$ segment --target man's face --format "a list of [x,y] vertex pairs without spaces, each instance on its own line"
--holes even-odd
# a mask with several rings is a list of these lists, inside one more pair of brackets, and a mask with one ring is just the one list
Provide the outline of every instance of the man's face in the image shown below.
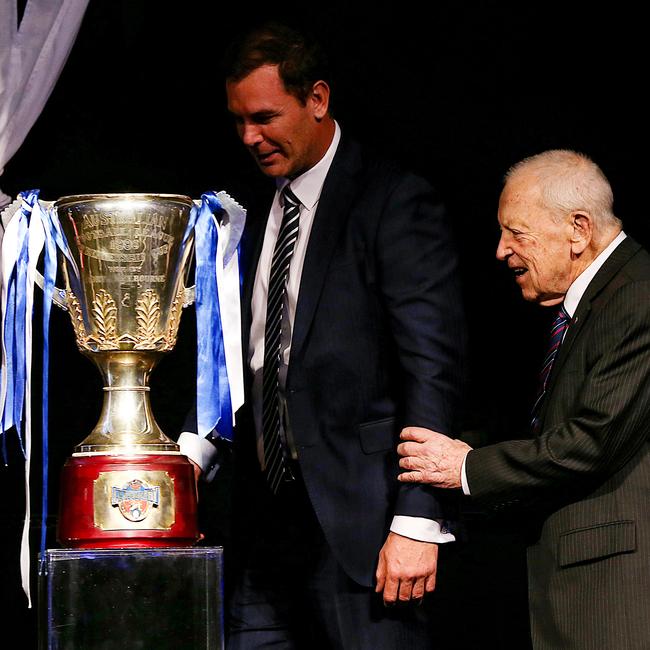
[[323,154],[320,149],[319,130],[320,126],[318,118],[321,110],[312,97],[308,97],[305,106],[293,95],[287,92],[281,79],[276,65],[265,65],[256,69],[240,81],[229,81],[226,85],[228,108],[235,119],[238,134],[264,174],[273,177],[295,177],[315,165]]
[[568,215],[555,220],[551,211],[543,206],[537,189],[525,178],[510,180],[504,188],[499,203],[498,219],[501,229],[501,235],[497,250],[497,259],[506,262],[515,275],[515,280],[521,289],[524,299],[546,306],[558,304],[562,301],[575,276],[575,270],[572,258],[571,239],[572,229]]

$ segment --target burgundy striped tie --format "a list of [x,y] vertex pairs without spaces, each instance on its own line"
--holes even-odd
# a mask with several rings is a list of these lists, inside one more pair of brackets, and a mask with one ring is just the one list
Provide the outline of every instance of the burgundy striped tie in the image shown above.
[[545,396],[549,377],[557,354],[567,329],[569,326],[571,318],[562,305],[552,324],[549,345],[539,376],[539,384],[537,396],[532,411],[532,416],[531,425],[534,433],[538,433],[539,423],[539,414],[541,405]]

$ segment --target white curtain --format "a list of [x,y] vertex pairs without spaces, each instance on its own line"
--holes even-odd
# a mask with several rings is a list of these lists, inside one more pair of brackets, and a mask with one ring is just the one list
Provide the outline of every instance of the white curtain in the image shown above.
[[[0,0],[0,178],[6,164],[19,148],[41,112],[61,72],[73,44],[89,0],[28,0],[22,19],[18,28],[16,0]],[[10,198],[0,190],[0,209],[10,202]]]
[[[16,0],[0,0],[0,178],[6,164],[19,148],[40,114],[57,80],[73,44],[89,0],[28,0],[19,28]],[[20,561],[23,586],[31,608],[30,581],[29,521],[30,517],[29,474],[30,454],[27,450],[26,465],[26,512]],[[11,200],[0,188],[0,212]],[[0,243],[4,234],[3,223],[11,217],[6,212],[0,219]],[[25,439],[29,440],[29,419],[26,424]]]

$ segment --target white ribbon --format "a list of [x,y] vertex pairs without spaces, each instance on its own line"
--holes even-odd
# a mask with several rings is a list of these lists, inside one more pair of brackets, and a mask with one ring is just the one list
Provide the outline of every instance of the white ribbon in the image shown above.
[[238,255],[236,253],[244,227],[246,215],[245,209],[231,198],[227,193],[222,191],[216,194],[228,218],[223,220],[221,224],[215,219],[219,235],[217,251],[216,276],[223,333],[227,372],[229,381],[233,419],[234,424],[235,413],[244,404],[244,380],[242,350],[240,279]]
[[[36,267],[45,242],[45,233],[43,221],[45,217],[37,200],[31,210],[29,223],[28,240],[27,278],[25,287],[17,287],[17,291],[25,291],[26,307],[24,317],[25,387],[24,406],[23,448],[25,456],[25,515],[21,540],[20,561],[22,586],[28,600],[28,606],[31,607],[30,572],[30,552],[29,535],[31,514],[30,493],[30,482],[32,435],[31,400],[32,330],[33,296],[37,272]],[[2,243],[2,332],[4,332],[7,307],[7,288],[19,254],[17,239],[20,218],[14,218],[9,222]],[[7,351],[3,339],[2,350],[2,387],[0,395],[0,413],[5,411],[7,396]],[[4,423],[7,428],[17,423],[8,420]]]

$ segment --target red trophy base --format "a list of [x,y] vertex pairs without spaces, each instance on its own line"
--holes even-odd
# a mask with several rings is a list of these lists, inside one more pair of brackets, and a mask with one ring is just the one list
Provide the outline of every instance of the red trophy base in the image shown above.
[[121,548],[190,546],[198,542],[197,505],[196,486],[193,466],[185,456],[178,454],[143,454],[134,456],[106,455],[74,455],[67,460],[62,471],[57,540],[64,548]]

